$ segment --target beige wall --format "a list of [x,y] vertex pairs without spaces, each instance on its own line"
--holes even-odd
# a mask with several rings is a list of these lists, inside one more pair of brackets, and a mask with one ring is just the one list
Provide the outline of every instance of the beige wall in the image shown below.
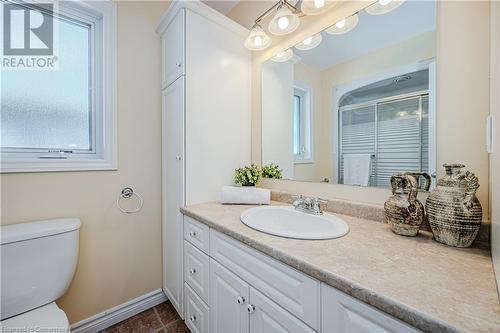
[[[489,194],[489,175],[488,156],[485,146],[486,117],[489,113],[490,93],[489,77],[490,73],[490,2],[482,1],[456,2],[447,1],[438,3],[437,12],[437,60],[436,64],[437,88],[436,110],[437,122],[437,165],[440,166],[444,163],[459,162],[464,164],[479,177],[480,185],[478,197],[483,207],[483,220],[488,219]],[[445,172],[440,168],[440,175]]]
[[[118,121],[119,171],[5,174],[1,176],[1,220],[4,225],[26,221],[62,217],[79,217],[82,221],[80,236],[80,255],[76,274],[66,295],[58,302],[73,323],[161,287],[161,106],[160,83],[160,45],[155,30],[161,14],[168,8],[168,2],[118,2]],[[118,211],[114,202],[121,189],[128,184],[145,197],[142,212],[128,216]]]
[[[480,1],[458,2],[440,1],[437,5],[437,30],[436,34],[437,46],[436,54],[437,60],[437,162],[438,166],[446,162],[461,161],[480,178],[481,185],[478,196],[483,206],[484,219],[488,219],[488,156],[485,150],[484,140],[485,134],[485,118],[489,108],[489,3]],[[270,49],[253,55],[252,150],[252,159],[254,163],[261,163],[260,148],[261,144],[260,131],[261,126],[260,109],[260,64],[281,50],[292,46],[306,37],[324,29],[338,20],[363,8],[366,2],[344,2],[333,10],[314,18],[306,17],[302,20],[301,27],[297,32],[287,37],[277,38],[273,36],[274,42]],[[369,188],[360,188],[341,185],[305,183],[290,181],[264,181],[264,186],[278,190],[312,194],[319,193],[326,197],[333,197],[348,200],[358,200],[370,203],[382,204],[390,194],[389,190]],[[445,172],[439,168],[439,176]]]
[[[493,261],[496,274],[497,286],[500,286],[500,2],[492,2],[491,7],[491,41],[492,45],[491,60],[491,72],[492,76],[491,87],[491,115],[495,116],[496,124],[496,140],[494,146],[494,150],[491,155],[490,166],[490,186],[491,224],[492,232],[491,236],[492,252]],[[500,287],[498,290],[500,296]]]

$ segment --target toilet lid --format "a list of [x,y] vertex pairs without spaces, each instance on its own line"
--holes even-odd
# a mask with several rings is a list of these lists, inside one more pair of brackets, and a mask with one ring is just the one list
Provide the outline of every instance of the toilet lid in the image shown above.
[[[0,327],[13,328],[31,328],[35,329],[34,332],[41,331],[46,331],[42,328],[48,328],[52,329],[51,331],[58,332],[69,332],[69,323],[65,313],[57,306],[55,302],[53,302],[46,305],[24,313],[7,319],[0,322]],[[53,330],[57,328],[57,331]]]

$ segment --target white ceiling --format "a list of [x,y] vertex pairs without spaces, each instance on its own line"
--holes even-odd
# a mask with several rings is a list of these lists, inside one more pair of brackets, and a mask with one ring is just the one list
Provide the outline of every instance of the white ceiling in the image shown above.
[[212,8],[225,15],[227,14],[238,4],[239,0],[202,0],[202,2],[206,4]]
[[331,67],[335,65],[402,41],[429,31],[435,30],[435,9],[436,5],[434,1],[407,1],[390,13],[376,16],[370,15],[363,11],[359,13],[359,22],[355,29],[341,35],[332,35],[322,32],[323,40],[321,44],[313,50],[301,51],[294,48],[294,53],[300,57],[304,63],[321,70]]

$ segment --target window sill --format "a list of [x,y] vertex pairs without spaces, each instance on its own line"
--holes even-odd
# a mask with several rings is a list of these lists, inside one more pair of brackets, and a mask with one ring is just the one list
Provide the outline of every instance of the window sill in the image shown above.
[[87,159],[59,160],[60,159],[48,160],[20,159],[10,159],[12,160],[2,159],[0,169],[0,173],[21,173],[44,172],[89,171],[102,171],[117,170],[118,168],[116,159]]
[[303,159],[299,160],[294,160],[294,164],[314,164],[314,160],[310,159]]

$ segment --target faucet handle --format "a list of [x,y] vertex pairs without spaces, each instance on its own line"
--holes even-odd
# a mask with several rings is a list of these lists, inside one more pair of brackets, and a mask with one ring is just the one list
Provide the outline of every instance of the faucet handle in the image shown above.
[[293,203],[292,203],[294,207],[298,207],[300,205],[304,202],[304,197],[301,195],[292,195],[293,200],[294,199]]
[[313,198],[313,202],[315,203],[322,204],[327,204],[329,200],[327,199],[316,197],[317,198]]
[[320,198],[314,197],[316,198],[312,198],[312,207],[314,214],[321,215],[323,214],[323,212],[321,208],[321,204],[327,204],[328,202],[328,200],[326,199]]

